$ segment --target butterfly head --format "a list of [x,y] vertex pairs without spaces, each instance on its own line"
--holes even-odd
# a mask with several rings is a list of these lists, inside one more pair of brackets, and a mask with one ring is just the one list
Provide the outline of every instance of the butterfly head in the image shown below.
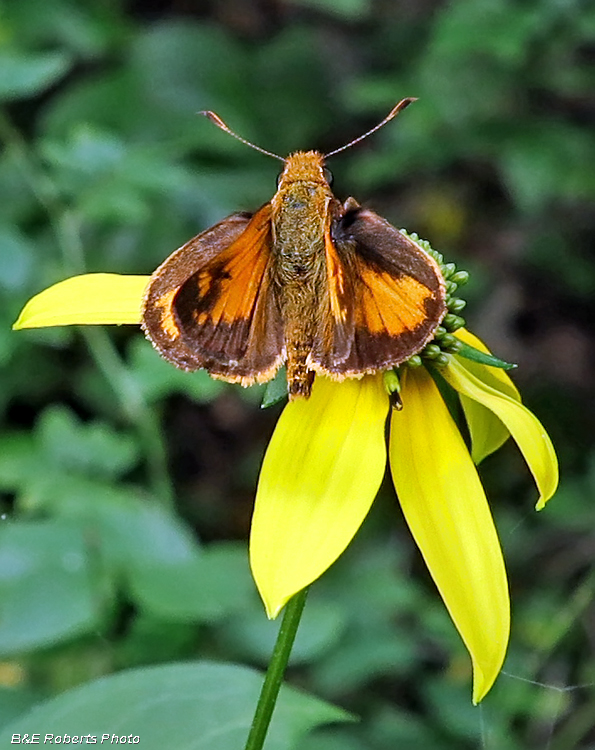
[[307,152],[296,152],[292,154],[285,159],[285,166],[278,179],[278,187],[281,192],[286,188],[294,183],[301,182],[328,186],[328,172],[324,166],[324,155],[316,151],[309,151]]

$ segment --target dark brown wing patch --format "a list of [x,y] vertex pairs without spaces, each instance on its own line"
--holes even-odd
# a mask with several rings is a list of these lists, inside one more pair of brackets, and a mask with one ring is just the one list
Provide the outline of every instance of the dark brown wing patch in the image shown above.
[[268,380],[275,374],[283,359],[283,328],[270,283],[271,208],[268,203],[252,217],[242,214],[234,215],[199,235],[170,256],[153,275],[145,298],[143,326],[148,336],[163,356],[177,366],[191,370],[204,368],[216,377],[245,385]]
[[446,311],[444,282],[438,264],[417,245],[372,211],[361,208],[350,199],[345,212],[333,221],[326,242],[327,272],[329,283],[329,298],[323,302],[330,308],[333,330],[322,332],[312,355],[313,367],[336,377],[386,369],[401,363],[422,349],[431,338]]

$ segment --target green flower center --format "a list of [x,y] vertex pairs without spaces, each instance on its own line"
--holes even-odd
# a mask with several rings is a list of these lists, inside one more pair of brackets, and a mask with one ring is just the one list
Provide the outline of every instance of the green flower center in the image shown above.
[[446,291],[446,306],[448,311],[441,323],[435,330],[433,339],[419,352],[407,360],[404,364],[410,367],[420,367],[426,360],[441,368],[447,365],[451,354],[455,354],[461,349],[462,343],[453,334],[465,325],[465,319],[459,315],[466,305],[466,301],[456,294],[459,288],[468,282],[469,278],[468,271],[458,270],[456,264],[451,262],[445,263],[443,255],[432,248],[428,241],[422,239],[415,233],[409,233],[402,228],[400,231],[428,253],[438,264],[445,281]]

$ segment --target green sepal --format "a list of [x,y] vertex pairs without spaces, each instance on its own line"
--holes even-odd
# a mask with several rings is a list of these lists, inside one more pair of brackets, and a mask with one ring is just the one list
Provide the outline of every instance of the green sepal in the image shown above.
[[457,356],[461,356],[472,361],[482,364],[499,368],[506,370],[510,370],[515,368],[519,365],[513,363],[509,363],[490,354],[483,352],[464,342],[461,342],[461,347],[457,352]]
[[288,396],[288,388],[287,384],[286,371],[285,367],[281,367],[273,379],[267,383],[263,396],[261,404],[261,408],[267,408],[278,403]]
[[393,408],[399,411],[402,410],[403,406],[400,394],[401,388],[398,371],[394,368],[384,372],[383,375],[384,386],[388,394],[390,403]]

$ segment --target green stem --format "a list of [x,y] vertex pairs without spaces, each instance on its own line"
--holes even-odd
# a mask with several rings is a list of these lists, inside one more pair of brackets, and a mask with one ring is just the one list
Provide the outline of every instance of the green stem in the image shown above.
[[307,597],[307,587],[293,596],[287,605],[261,691],[248,738],[244,750],[261,750],[264,744],[290,655]]

